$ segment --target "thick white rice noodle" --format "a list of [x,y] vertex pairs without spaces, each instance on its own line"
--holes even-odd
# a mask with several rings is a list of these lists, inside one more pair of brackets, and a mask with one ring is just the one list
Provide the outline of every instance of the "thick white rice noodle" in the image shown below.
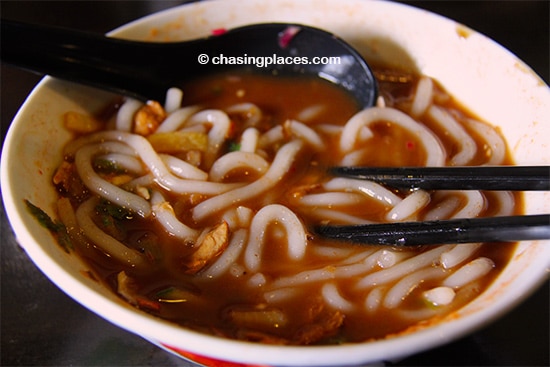
[[215,196],[197,205],[193,210],[193,219],[200,221],[209,215],[228,207],[242,202],[258,196],[274,187],[277,183],[281,181],[288,171],[298,152],[302,146],[302,142],[298,140],[294,140],[280,148],[268,171],[262,177],[250,184]]
[[288,254],[288,259],[295,261],[302,259],[306,253],[307,242],[305,230],[299,218],[290,209],[278,204],[274,204],[263,207],[258,212],[252,220],[249,238],[246,246],[244,259],[246,267],[252,271],[256,271],[260,268],[263,249],[266,245],[265,236],[267,232],[267,227],[273,223],[277,223],[283,226],[285,230],[287,238]]
[[[363,110],[352,117],[345,126],[340,139],[340,150],[345,153],[354,149],[357,139],[361,132],[370,125],[377,122],[382,121],[390,122],[395,125],[407,130],[419,139],[423,146],[427,154],[426,166],[442,166],[445,162],[445,153],[437,138],[433,134],[430,130],[404,113],[394,108],[384,108],[374,107]],[[363,138],[372,137],[372,132]]]
[[[364,311],[372,313],[382,308],[398,309],[417,287],[429,279],[439,280],[439,286],[423,291],[424,299],[439,307],[451,304],[457,294],[490,272],[494,265],[493,260],[477,255],[480,243],[437,246],[423,251],[368,247],[361,249],[333,244],[309,246],[308,234],[300,215],[321,223],[366,224],[375,222],[369,216],[356,211],[350,215],[348,206],[358,208],[376,205],[384,222],[476,217],[483,213],[487,205],[486,195],[478,191],[441,191],[434,193],[423,190],[395,191],[373,182],[347,178],[332,178],[314,185],[314,189],[287,199],[284,206],[277,201],[281,192],[273,189],[285,183],[295,161],[327,150],[331,142],[338,141],[332,158],[335,164],[360,165],[368,151],[364,148],[374,136],[372,128],[376,123],[388,123],[415,136],[426,151],[426,166],[467,165],[476,156],[478,147],[469,130],[484,140],[483,150],[488,154],[486,165],[504,163],[506,144],[496,130],[478,120],[457,118],[436,103],[433,80],[423,76],[416,86],[416,93],[410,105],[410,116],[395,108],[386,106],[386,101],[380,96],[378,106],[358,112],[343,126],[332,125],[329,121],[314,125],[307,124],[320,115],[325,107],[317,104],[305,108],[293,119],[264,131],[260,127],[264,112],[253,103],[239,103],[225,110],[203,109],[199,106],[181,107],[183,93],[175,88],[169,90],[164,105],[168,115],[155,132],[192,131],[208,133],[208,147],[201,169],[177,156],[157,152],[145,137],[131,133],[134,115],[144,103],[128,98],[118,111],[115,122],[116,130],[98,132],[76,139],[66,146],[63,154],[74,159],[78,173],[87,188],[100,197],[145,217],[152,216],[171,237],[188,243],[200,240],[205,234],[192,226],[211,225],[214,220],[227,222],[230,230],[227,248],[195,276],[202,281],[229,277],[244,278],[248,286],[262,291],[265,303],[276,304],[301,296],[300,286],[317,283],[319,294],[329,308],[346,312]],[[91,198],[76,210],[75,217],[84,235],[114,259],[137,268],[146,266],[145,257],[102,231],[91,219],[99,198]],[[275,279],[263,270],[270,243],[267,238],[278,238],[284,245],[282,262],[297,263],[313,255],[317,260],[308,266],[288,267]],[[131,175],[130,181],[118,187],[96,171],[95,159],[106,160]],[[436,135],[416,119],[429,118],[448,134],[460,149],[450,158]],[[509,215],[514,213],[514,196],[509,192],[494,192],[490,198],[500,204],[492,213],[496,215]],[[176,193],[192,199],[188,225],[176,217],[172,200]],[[241,135],[231,139],[239,144],[236,151],[224,153],[231,127],[231,118],[244,123]],[[439,310],[425,309],[415,310],[399,309],[404,318],[416,319],[437,314]],[[234,173],[249,173],[238,183],[223,183]],[[346,298],[352,294],[362,298],[364,304],[356,304]],[[290,192],[302,192],[288,183]],[[340,287],[353,278],[353,286]]]
[[103,251],[113,258],[132,267],[140,269],[148,265],[144,256],[137,251],[129,248],[113,237],[105,233],[96,225],[92,219],[95,215],[93,213],[98,203],[98,198],[92,197],[78,207],[76,214],[76,218],[79,226],[82,230],[85,236],[98,246]]

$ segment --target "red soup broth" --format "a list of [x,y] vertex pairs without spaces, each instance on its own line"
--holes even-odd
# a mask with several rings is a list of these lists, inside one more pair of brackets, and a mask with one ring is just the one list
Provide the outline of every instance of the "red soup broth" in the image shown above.
[[[325,183],[333,179],[325,173],[328,167],[341,164],[344,154],[338,149],[340,130],[358,111],[356,103],[342,90],[321,79],[270,77],[242,74],[226,74],[200,80],[183,87],[183,106],[199,105],[203,109],[227,110],[238,104],[250,103],[262,112],[253,122],[251,108],[228,113],[232,125],[214,159],[239,149],[240,137],[245,129],[254,127],[262,139],[267,132],[282,125],[282,138],[261,148],[257,153],[270,165],[281,147],[299,136],[288,121],[298,121],[321,136],[325,149],[316,149],[304,144],[279,183],[260,195],[235,201],[234,208],[243,207],[240,226],[225,231],[213,241],[230,242],[241,235],[240,247],[245,247],[250,241],[250,218],[267,205],[280,204],[295,213],[306,232],[306,251],[298,261],[289,255],[288,237],[281,219],[272,221],[262,230],[261,267],[252,271],[246,265],[244,248],[235,256],[222,274],[210,275],[209,271],[233,245],[228,245],[200,260],[198,269],[189,260],[202,244],[198,238],[183,240],[168,232],[153,215],[144,218],[105,200],[98,200],[91,218],[98,228],[146,259],[146,266],[136,267],[110,256],[101,243],[95,243],[77,228],[68,231],[75,251],[89,263],[96,278],[103,281],[123,298],[144,311],[186,327],[222,337],[275,344],[329,344],[375,340],[411,330],[452,313],[482,293],[508,263],[515,244],[485,244],[478,246],[458,264],[445,268],[439,255],[424,265],[406,270],[404,275],[386,282],[369,284],[364,279],[379,271],[388,271],[411,259],[439,248],[421,246],[403,249],[336,242],[321,238],[309,230],[316,224],[340,224],[337,219],[324,219],[323,212],[334,210],[365,221],[386,222],[389,207],[375,198],[344,190],[337,194],[348,199],[331,202],[303,205],[305,198],[321,198]],[[428,154],[417,135],[389,121],[382,120],[370,126],[372,137],[361,143],[360,164],[372,166],[423,166]],[[212,196],[206,194],[170,192],[154,181],[147,190],[160,190],[175,218],[197,232],[221,226],[231,207],[197,220],[192,209]],[[492,156],[481,133],[463,121],[475,118],[434,82],[433,102],[452,115],[477,146],[477,152],[468,164],[481,165]],[[60,207],[75,209],[93,195],[78,175],[73,156],[68,155],[54,180],[60,192]],[[386,106],[408,113],[420,77],[408,75],[399,79],[378,78]],[[459,286],[445,286],[445,279],[468,263],[480,258],[489,260],[492,265],[485,275]],[[450,157],[460,148],[448,133],[424,114],[413,119],[432,131],[447,153],[446,164],[450,164]],[[468,198],[459,193],[440,196],[429,191],[430,199],[410,220],[419,220],[445,202],[454,202],[457,210],[467,204]],[[138,176],[129,170],[99,164],[96,158],[95,169],[102,178],[122,188]],[[246,167],[231,171],[222,178],[222,182],[250,185],[264,174]],[[192,148],[169,153],[208,173],[212,164],[203,159],[204,152]],[[499,212],[504,205],[499,194],[485,192],[478,216],[489,216]],[[398,283],[416,271],[424,271],[425,277],[412,282],[396,306],[388,301]],[[444,305],[429,301],[424,292],[443,286],[452,293],[453,300]],[[112,116],[80,116],[98,121],[102,129],[112,129],[119,104],[107,108]],[[521,211],[521,197],[510,194],[515,214]],[[145,114],[163,120],[162,107],[157,106]],[[412,192],[385,188],[401,199]],[[507,151],[503,164],[512,164]],[[385,70],[377,70],[377,75],[385,75]]]

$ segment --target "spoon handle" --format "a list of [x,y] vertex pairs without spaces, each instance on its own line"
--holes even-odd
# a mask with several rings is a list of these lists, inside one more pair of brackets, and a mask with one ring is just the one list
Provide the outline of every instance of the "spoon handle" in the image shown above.
[[[163,100],[169,81],[154,71],[162,63],[166,53],[167,44],[150,43],[121,40],[96,34],[2,20],[1,24],[2,42],[1,53],[2,61],[36,72],[47,74],[67,80],[98,87],[143,100],[155,98]],[[184,52],[185,44],[179,44],[178,53]]]

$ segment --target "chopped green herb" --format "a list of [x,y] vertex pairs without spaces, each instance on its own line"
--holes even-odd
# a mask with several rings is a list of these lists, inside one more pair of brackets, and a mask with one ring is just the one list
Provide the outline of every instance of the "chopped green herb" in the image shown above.
[[423,306],[429,309],[433,310],[437,310],[439,307],[440,306],[436,304],[432,301],[424,297],[423,296],[421,301]]
[[126,237],[127,232],[126,231],[123,223],[125,220],[132,219],[133,215],[131,211],[107,200],[102,200],[96,205],[96,210],[99,215],[99,224],[105,232],[116,239],[121,240]]
[[333,345],[334,344],[344,344],[348,342],[347,338],[343,335],[339,334],[336,335],[331,337],[327,339],[327,344]]
[[101,216],[101,220],[103,227],[112,227],[116,226],[116,224],[114,218],[110,215],[105,215],[105,214]]
[[156,293],[159,302],[168,303],[182,303],[188,301],[191,294],[190,292],[176,287],[170,287]]
[[119,166],[114,162],[110,160],[101,158],[96,158],[94,161],[94,165],[97,170],[107,173],[124,173],[125,171],[124,169]]
[[241,144],[236,142],[230,142],[229,146],[229,150],[230,152],[239,151],[241,148]]
[[59,229],[59,224],[55,223],[44,211],[27,200],[25,200],[27,207],[30,212],[39,222],[42,226],[52,231],[58,231]]
[[216,85],[211,88],[212,93],[216,96],[218,96],[222,94],[224,89],[223,88],[221,85]]
[[100,213],[105,214],[117,220],[132,219],[133,215],[131,211],[106,200],[102,200],[95,209]]
[[174,287],[169,287],[167,288],[157,292],[156,295],[159,297],[164,297],[174,291]]
[[38,207],[33,204],[28,200],[25,200],[25,203],[31,215],[35,217],[40,224],[47,229],[52,233],[56,239],[59,245],[68,253],[73,249],[73,246],[64,224],[58,221],[53,221],[48,215],[48,214]]

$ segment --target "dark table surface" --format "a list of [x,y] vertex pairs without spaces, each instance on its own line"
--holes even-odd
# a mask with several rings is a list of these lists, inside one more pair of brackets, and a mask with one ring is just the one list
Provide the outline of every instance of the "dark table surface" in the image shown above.
[[[87,310],[68,297],[42,275],[17,245],[1,205],[0,209],[1,261],[1,366],[27,365],[32,366],[192,366],[188,363],[163,351],[140,338],[116,327]],[[471,335],[452,343],[403,360],[396,366],[549,366],[549,285],[547,281],[539,290],[517,308],[493,324]],[[537,1],[410,1],[406,3],[436,12],[458,21],[489,36],[516,54],[536,71],[548,85],[549,75],[549,0]],[[12,1],[0,0],[2,18],[58,25],[104,33],[127,22],[151,13],[180,4],[185,1]],[[2,64],[1,74],[1,115],[2,141],[12,119],[19,107],[40,77]]]

